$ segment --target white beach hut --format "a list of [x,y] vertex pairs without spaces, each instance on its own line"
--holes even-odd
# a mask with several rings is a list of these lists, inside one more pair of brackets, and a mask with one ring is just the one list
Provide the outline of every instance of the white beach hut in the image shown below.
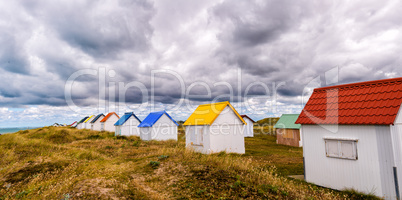
[[177,140],[177,129],[178,123],[165,111],[162,111],[158,112],[153,112],[151,113],[139,124],[140,136],[142,140]]
[[241,116],[246,123],[245,127],[244,128],[244,137],[254,137],[254,125],[255,121],[251,119],[251,118],[246,115],[241,115]]
[[140,136],[140,133],[138,125],[141,123],[141,120],[137,118],[137,116],[132,112],[127,112],[114,124],[115,128],[115,136],[120,136],[124,135],[125,136],[129,136],[133,135],[136,136]]
[[315,89],[295,123],[301,124],[301,130],[305,171],[304,175],[306,181],[322,186],[339,190],[348,189],[354,189],[360,192],[371,193],[386,199],[400,199],[399,195],[402,191],[402,115],[400,107],[402,102],[402,78],[390,79],[333,86]]
[[104,131],[115,132],[115,129],[114,124],[118,121],[120,117],[114,112],[110,112],[100,121],[101,123],[101,131]]
[[83,128],[86,129],[91,129],[91,123],[90,123],[92,120],[94,116],[95,115],[92,115],[86,119],[83,123]]
[[83,129],[84,127],[84,122],[87,118],[88,119],[89,116],[88,116],[86,117],[85,117],[78,122],[76,128],[79,129]]
[[101,131],[101,120],[106,116],[103,114],[104,113],[100,114],[93,118],[90,123],[91,123],[91,130],[100,131]]
[[244,134],[244,129],[247,124],[243,119],[228,101],[223,102],[201,105],[196,109],[183,125],[185,126],[186,138],[186,145],[188,148],[192,148],[196,151],[207,154],[225,151],[229,153],[238,153],[243,154],[245,153]]

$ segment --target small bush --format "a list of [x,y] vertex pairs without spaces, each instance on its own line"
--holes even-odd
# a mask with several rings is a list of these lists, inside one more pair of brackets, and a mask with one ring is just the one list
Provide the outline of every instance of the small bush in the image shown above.
[[160,160],[164,160],[168,158],[170,156],[166,155],[160,155],[162,156],[158,156],[159,161]]
[[127,140],[128,139],[127,136],[116,136],[116,139]]
[[137,140],[133,142],[132,145],[132,146],[139,147],[141,143],[141,141],[139,140]]
[[74,137],[70,134],[69,130],[65,129],[63,129],[60,131],[51,132],[50,134],[46,135],[46,139],[51,142],[56,144],[60,144],[69,143],[73,141],[74,139]]
[[94,135],[91,135],[86,138],[87,139],[103,139],[103,137],[98,134]]
[[160,164],[160,162],[158,161],[150,161],[150,164],[149,165],[154,169],[158,168]]

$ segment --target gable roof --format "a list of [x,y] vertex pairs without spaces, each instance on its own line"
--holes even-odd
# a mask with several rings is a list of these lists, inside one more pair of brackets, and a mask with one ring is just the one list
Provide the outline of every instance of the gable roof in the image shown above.
[[112,115],[116,115],[120,120],[120,118],[115,112],[111,112],[107,114],[100,122],[106,122]]
[[188,125],[211,125],[224,109],[228,106],[232,109],[238,118],[245,124],[247,124],[243,119],[228,101],[216,103],[200,105],[197,108],[190,116],[185,122],[183,125],[187,126]]
[[320,88],[316,88],[305,106],[296,122],[299,124],[345,124],[368,125],[388,125],[393,124],[402,103],[402,77],[399,78],[389,79],[356,83]]
[[76,124],[77,122],[78,121],[74,121],[73,123],[68,126],[72,126]]
[[94,115],[91,115],[91,116],[87,118],[84,122],[85,123],[89,122],[90,119],[94,117]]
[[102,113],[98,115],[91,121],[91,123],[95,123],[101,116],[106,116]]
[[141,120],[132,112],[128,112],[124,114],[114,125],[114,126],[118,126],[122,125],[132,116],[134,116],[141,124]]
[[83,123],[88,117],[89,116],[85,117],[78,122],[78,124],[81,123]]
[[246,115],[240,115],[243,119],[246,118],[247,118],[254,123],[256,122],[248,116]]
[[163,114],[165,114],[178,126],[180,125],[174,120],[171,117],[166,111],[160,111],[158,112],[152,112],[137,126],[140,127],[152,127],[159,119]]
[[301,125],[299,124],[295,124],[295,121],[298,119],[299,115],[300,114],[282,114],[282,115],[275,125],[274,128],[292,129],[300,129]]

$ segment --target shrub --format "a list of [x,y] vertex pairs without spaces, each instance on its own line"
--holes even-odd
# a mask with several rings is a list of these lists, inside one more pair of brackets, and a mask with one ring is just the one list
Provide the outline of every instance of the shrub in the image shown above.
[[158,156],[159,161],[160,160],[164,160],[168,158],[170,156],[166,155],[160,155],[162,156]]
[[150,161],[150,166],[154,169],[158,168],[160,164],[160,162],[158,161]]
[[141,141],[139,140],[137,140],[133,142],[132,146],[139,147],[141,143]]

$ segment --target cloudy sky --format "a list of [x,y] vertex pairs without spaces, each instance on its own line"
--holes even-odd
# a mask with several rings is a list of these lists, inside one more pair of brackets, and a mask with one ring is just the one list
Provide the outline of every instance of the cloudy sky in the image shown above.
[[48,0],[16,1],[0,0],[0,127],[37,126],[49,125],[54,122],[71,123],[85,116],[102,112],[115,111],[122,115],[125,111],[133,111],[142,119],[152,110],[166,109],[176,120],[186,120],[197,105],[214,101],[230,100],[239,112],[246,114],[257,120],[271,116],[279,116],[283,113],[296,113],[300,111],[312,88],[336,84],[399,77],[402,72],[401,61],[402,43],[401,24],[402,3],[398,1],[299,1],[201,0],[197,1],[179,0],[119,0],[86,1],[78,0],[52,1]]

